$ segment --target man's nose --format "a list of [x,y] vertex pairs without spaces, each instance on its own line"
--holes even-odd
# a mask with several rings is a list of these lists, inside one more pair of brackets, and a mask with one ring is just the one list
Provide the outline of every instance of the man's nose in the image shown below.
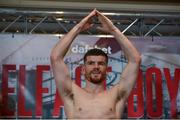
[[99,64],[97,63],[95,63],[94,66],[95,68],[99,68]]

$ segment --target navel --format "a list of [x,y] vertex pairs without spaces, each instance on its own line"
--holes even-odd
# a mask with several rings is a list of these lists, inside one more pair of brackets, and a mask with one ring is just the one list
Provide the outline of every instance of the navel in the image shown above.
[[111,113],[113,110],[111,107],[110,109]]

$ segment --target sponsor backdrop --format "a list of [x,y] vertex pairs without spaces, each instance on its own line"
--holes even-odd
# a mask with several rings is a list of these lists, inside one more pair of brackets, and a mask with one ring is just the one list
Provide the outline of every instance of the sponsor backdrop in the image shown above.
[[[50,64],[50,53],[52,48],[57,42],[61,36],[55,35],[23,35],[1,34],[0,37],[0,117],[3,118],[66,118],[62,101],[61,100],[57,91]],[[124,111],[123,118],[180,118],[180,46],[180,37],[128,37],[140,52],[141,53],[142,61],[136,85],[128,99],[125,110]],[[108,36],[101,37],[97,36],[79,35],[74,41],[64,59],[69,68],[72,79],[81,87],[85,87],[85,82],[84,78],[81,74],[81,65],[83,64],[82,57],[86,51],[92,48],[97,48],[101,49],[108,54],[109,58],[108,71],[108,75],[106,81],[105,89],[108,89],[118,82],[123,69],[127,62],[123,52],[115,39]]]

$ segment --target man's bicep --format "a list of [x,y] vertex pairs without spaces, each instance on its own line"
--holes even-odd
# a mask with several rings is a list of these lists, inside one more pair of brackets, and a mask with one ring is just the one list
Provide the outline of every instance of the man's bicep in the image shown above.
[[139,65],[134,63],[128,63],[123,71],[121,75],[120,82],[118,83],[119,85],[119,92],[123,92],[123,97],[127,98],[129,95],[136,81],[138,74],[139,69]]
[[61,96],[61,97],[65,96],[70,93],[72,92],[72,81],[67,67],[65,63],[63,62],[55,62],[57,63],[52,63],[52,65],[53,73],[56,84],[56,86]]

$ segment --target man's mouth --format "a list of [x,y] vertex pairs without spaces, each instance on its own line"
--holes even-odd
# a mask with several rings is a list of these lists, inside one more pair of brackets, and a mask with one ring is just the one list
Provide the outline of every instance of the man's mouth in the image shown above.
[[93,71],[92,74],[100,74],[102,72],[98,71]]
[[92,75],[94,76],[98,76],[102,74],[99,72],[93,72]]

